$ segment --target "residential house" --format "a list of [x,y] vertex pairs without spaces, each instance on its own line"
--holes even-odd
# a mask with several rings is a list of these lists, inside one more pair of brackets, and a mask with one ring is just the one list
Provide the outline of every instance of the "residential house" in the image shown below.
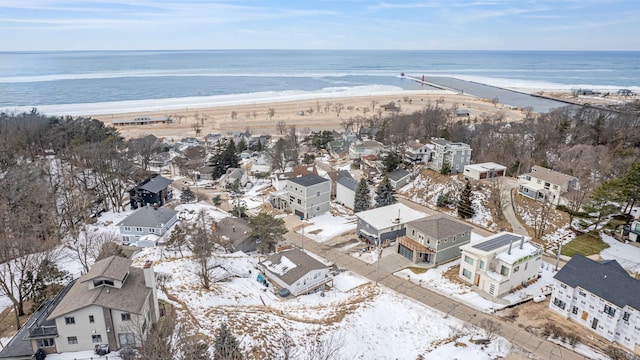
[[549,305],[551,310],[607,339],[628,349],[636,354],[640,354],[640,287],[640,281],[630,276],[616,260],[595,261],[576,253],[571,259],[554,277],[553,288]]
[[155,276],[151,262],[146,262],[143,269],[131,266],[133,261],[122,257],[112,256],[95,263],[88,273],[73,281],[51,301],[45,302],[1,353],[0,358],[21,358],[7,355],[18,355],[15,350],[8,349],[11,345],[24,347],[27,340],[31,346],[32,353],[41,348],[46,354],[93,350],[96,346],[108,344],[110,349],[115,350],[127,347],[140,347],[154,324],[160,319]]
[[625,225],[625,230],[629,231],[628,232],[628,240],[636,242],[640,242],[640,220],[634,220],[630,225],[626,226]]
[[470,239],[472,227],[465,223],[443,215],[434,215],[427,217],[412,221],[406,224],[406,235],[397,240],[396,252],[415,263],[426,263],[437,265],[451,260],[460,257],[460,246],[470,243]]
[[524,174],[519,176],[517,181],[518,189],[518,193],[524,196],[540,201],[547,201],[554,205],[566,205],[569,201],[562,196],[573,190],[579,190],[578,178],[555,171],[539,166],[533,166],[530,173]]
[[411,180],[411,172],[404,169],[396,169],[387,175],[391,185],[395,190],[398,190],[409,183]]
[[290,171],[284,172],[278,171],[274,171],[271,178],[272,180],[272,186],[278,191],[283,190],[287,184],[288,180],[294,178],[312,174],[314,175],[318,175],[317,169],[315,165],[311,165],[307,166],[299,166],[295,167]]
[[256,240],[251,237],[251,229],[249,226],[247,221],[243,219],[232,217],[227,217],[215,222],[214,227],[215,231],[225,245],[226,249],[232,252],[238,251],[247,252],[256,251],[257,247]]
[[358,132],[360,138],[364,140],[365,139],[374,139],[377,134],[379,130],[379,128],[377,127],[371,126],[367,126],[365,127],[361,127]]
[[178,218],[178,212],[174,210],[166,208],[160,208],[156,206],[145,206],[135,211],[117,224],[122,240],[123,244],[127,245],[136,243],[142,240],[148,240],[156,242],[174,225]]
[[267,174],[271,171],[271,167],[272,161],[270,157],[265,154],[260,154],[259,156],[254,158],[251,163],[250,167],[250,171],[252,175],[261,174]]
[[333,280],[330,271],[330,266],[326,265],[310,256],[300,249],[294,249],[274,254],[258,264],[260,268],[269,280],[280,288],[286,288],[295,296],[309,293],[324,286]]
[[379,155],[384,149],[384,145],[378,141],[372,140],[367,140],[365,141],[360,141],[352,143],[349,148],[349,157],[352,159],[360,158],[369,155]]
[[469,164],[464,166],[464,178],[468,180],[471,179],[476,180],[480,180],[493,178],[503,176],[505,176],[506,172],[506,167],[502,165],[491,162],[485,162],[487,163]]
[[164,151],[166,152],[157,153],[151,156],[149,160],[149,166],[156,169],[160,170],[171,165],[171,157],[169,151]]
[[327,150],[332,157],[339,158],[343,158],[347,156],[348,156],[351,143],[352,142],[346,141],[332,141],[327,144]]
[[286,209],[298,216],[302,218],[307,219],[329,211],[330,205],[330,181],[317,175],[310,174],[303,176],[289,179],[283,189],[270,194],[269,201],[274,208],[281,209]]
[[347,170],[337,170],[337,171],[330,167],[325,167],[326,173],[326,177],[328,177],[331,183],[331,196],[333,199],[336,195],[337,189],[337,180],[343,177],[352,178],[352,177],[351,173]]
[[342,139],[347,142],[351,143],[357,141],[358,139],[358,133],[357,133],[350,129],[346,129],[341,135]]
[[220,178],[219,182],[220,186],[226,188],[232,188],[237,181],[242,189],[249,181],[248,177],[247,170],[242,168],[229,168],[224,175]]
[[369,210],[356,213],[357,221],[357,229],[356,233],[359,237],[367,239],[370,243],[374,244],[380,242],[392,241],[397,239],[406,234],[406,223],[420,219],[427,216],[423,213],[412,209],[401,203],[394,204]]
[[434,146],[433,152],[430,157],[429,162],[427,162],[427,166],[431,169],[440,172],[446,162],[450,167],[452,175],[462,172],[465,165],[470,164],[471,150],[472,150],[469,145],[461,142],[453,142],[440,138],[433,138],[431,141]]
[[411,141],[405,144],[404,155],[404,161],[409,163],[416,164],[427,163],[431,157],[431,155],[436,147],[432,144],[422,144],[417,140],[415,141]]
[[139,206],[152,205],[162,206],[171,198],[172,192],[169,187],[173,180],[157,175],[157,176],[149,178],[145,180],[130,190],[129,191],[130,203],[132,209],[137,209]]
[[344,176],[339,178],[336,182],[336,194],[335,201],[341,204],[350,209],[354,209],[354,204],[356,189],[358,185],[358,181],[357,181],[350,176]]
[[515,234],[507,232],[500,232],[477,242],[461,246],[461,259],[459,273],[459,278],[468,283],[477,286],[479,290],[483,291],[494,297],[498,298],[527,283],[537,279],[542,261],[541,259],[542,251],[540,246],[532,242],[530,237]]

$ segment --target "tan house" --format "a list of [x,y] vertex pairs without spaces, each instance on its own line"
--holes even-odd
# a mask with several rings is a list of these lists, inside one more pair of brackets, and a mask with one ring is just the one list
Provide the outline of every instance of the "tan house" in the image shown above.
[[564,197],[565,194],[573,190],[579,190],[578,178],[555,171],[539,166],[533,166],[530,173],[520,175],[517,182],[518,186],[518,193],[524,196],[540,201],[547,201],[554,205],[565,205],[568,201]]
[[396,250],[396,252],[415,263],[426,263],[437,265],[459,257],[460,255],[460,246],[464,245],[469,243],[471,234],[472,227],[464,223],[443,215],[433,215],[428,217],[412,221],[406,224],[406,235],[399,238]]

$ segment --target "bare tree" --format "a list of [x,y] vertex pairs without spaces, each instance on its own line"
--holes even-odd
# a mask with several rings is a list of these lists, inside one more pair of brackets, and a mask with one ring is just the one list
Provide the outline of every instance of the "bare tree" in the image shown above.
[[215,242],[210,239],[212,235],[210,231],[210,222],[211,220],[204,209],[198,213],[194,226],[190,230],[190,248],[197,263],[199,268],[198,275],[202,285],[206,289],[210,289],[213,282],[212,270],[216,267],[211,265],[211,259],[214,250]]
[[327,101],[326,103],[325,101],[325,107],[324,105],[323,111],[324,113],[328,113],[330,111],[332,104],[332,102],[331,101]]
[[275,109],[271,107],[269,107],[267,113],[268,117],[269,115],[269,120],[271,120],[275,114]]
[[94,229],[90,230],[88,227],[84,227],[81,232],[80,236],[69,239],[64,245],[67,249],[71,250],[73,258],[79,262],[80,262],[84,272],[87,273],[93,264],[98,258],[105,244],[112,242],[117,244],[119,237],[115,232],[109,231],[103,231]]
[[202,125],[200,122],[196,122],[191,126],[194,132],[196,137],[198,137],[200,134],[202,130]]
[[499,98],[497,97],[495,97],[491,99],[491,102],[494,106],[495,108],[499,102]]
[[374,111],[375,111],[375,108],[378,103],[378,101],[374,99],[372,99],[371,102],[371,110]]
[[235,110],[231,112],[231,119],[235,121],[236,119],[237,121],[238,114]]
[[173,311],[169,312],[158,321],[146,337],[141,349],[139,358],[142,360],[171,360],[175,359],[175,348],[172,343],[172,338],[175,330],[176,320]]
[[534,215],[534,225],[533,223],[534,231],[534,237],[537,239],[542,239],[546,232],[554,206],[549,199],[545,198],[542,202],[541,200],[539,207]]
[[478,324],[479,327],[484,330],[484,336],[489,340],[493,340],[497,338],[497,332],[502,328],[501,324],[496,321],[486,318],[481,320]]
[[363,107],[362,110],[363,113],[366,118],[366,114],[370,111],[369,107]]
[[496,220],[500,221],[504,219],[502,204],[503,197],[502,195],[504,188],[501,178],[491,180],[489,184],[490,190],[489,201],[491,205],[496,211]]
[[338,103],[334,104],[334,110],[339,118],[340,114],[344,108],[344,104],[342,103]]
[[324,338],[323,335],[319,330],[316,330],[306,336],[307,341],[304,346],[304,359],[309,360],[335,360],[339,359],[339,351],[344,347],[345,339],[338,334],[334,333],[327,334]]
[[283,120],[281,120],[276,123],[276,127],[280,134],[281,135],[284,133],[287,128],[287,125],[285,121]]

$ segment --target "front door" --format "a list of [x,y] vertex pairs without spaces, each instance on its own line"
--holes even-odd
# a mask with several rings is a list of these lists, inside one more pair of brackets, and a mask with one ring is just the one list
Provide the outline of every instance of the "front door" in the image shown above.
[[592,322],[592,326],[591,324],[592,329],[595,329],[593,330],[597,329],[598,321],[597,317],[596,319],[595,317]]

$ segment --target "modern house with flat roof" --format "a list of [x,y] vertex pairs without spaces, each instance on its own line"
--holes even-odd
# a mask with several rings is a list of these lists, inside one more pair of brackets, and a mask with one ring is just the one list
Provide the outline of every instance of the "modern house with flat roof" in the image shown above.
[[603,337],[624,347],[636,354],[640,354],[640,281],[630,276],[624,268],[615,260],[595,261],[576,253],[571,259],[554,277],[553,288],[549,305],[549,309]]
[[471,179],[476,180],[480,180],[489,179],[497,177],[505,176],[506,172],[506,166],[491,162],[485,162],[487,163],[469,164],[464,166],[464,178],[468,180]]
[[433,138],[431,141],[434,146],[433,152],[427,164],[429,168],[435,171],[440,172],[445,163],[449,164],[452,174],[463,172],[464,166],[470,164],[471,153],[471,149],[469,145],[461,142],[453,142],[440,138]]
[[424,218],[426,214],[410,208],[405,205],[400,203],[394,204],[369,210],[356,213],[357,221],[357,235],[368,240],[372,244],[379,242],[392,241],[398,239],[406,234],[406,224],[412,221]]
[[456,258],[460,257],[460,246],[468,244],[470,240],[472,227],[467,224],[443,215],[433,215],[406,223],[406,235],[401,237],[397,243],[396,252],[400,254],[414,263],[426,263],[434,265],[438,265]]
[[329,180],[317,175],[310,174],[303,176],[289,179],[282,190],[270,194],[270,203],[276,208],[289,210],[294,214],[304,219],[308,219],[329,211],[331,198],[330,195],[331,189]]
[[461,258],[459,274],[459,278],[494,297],[500,297],[529,282],[537,279],[542,261],[541,259],[542,251],[540,246],[531,242],[532,238],[507,232],[503,232],[487,237],[480,241],[461,246]]
[[333,278],[330,272],[330,266],[325,264],[310,256],[300,249],[292,249],[271,255],[266,259],[258,264],[265,276],[280,288],[286,288],[295,296],[302,295],[313,291],[332,281]]

